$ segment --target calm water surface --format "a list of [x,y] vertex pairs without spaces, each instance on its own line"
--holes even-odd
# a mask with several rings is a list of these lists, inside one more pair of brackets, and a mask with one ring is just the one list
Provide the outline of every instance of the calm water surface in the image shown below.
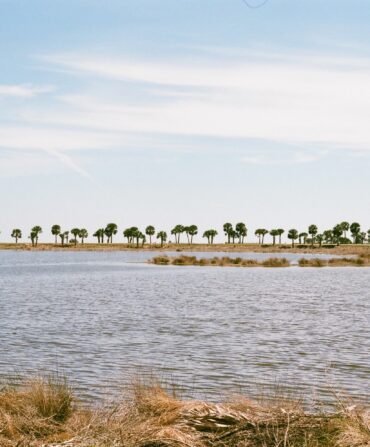
[[[103,398],[115,391],[135,373],[147,374],[152,372],[172,378],[183,386],[187,395],[215,399],[228,392],[256,390],[256,384],[277,382],[308,394],[315,393],[325,398],[330,384],[369,401],[370,355],[370,268],[292,268],[286,269],[152,266],[141,262],[154,254],[141,252],[31,252],[2,251],[0,257],[0,374],[3,378],[9,374],[59,370],[67,373],[73,384],[85,398]],[[252,253],[234,255],[260,259],[269,255]],[[297,260],[297,255],[289,254],[288,259]],[[202,252],[201,256],[221,255]]]

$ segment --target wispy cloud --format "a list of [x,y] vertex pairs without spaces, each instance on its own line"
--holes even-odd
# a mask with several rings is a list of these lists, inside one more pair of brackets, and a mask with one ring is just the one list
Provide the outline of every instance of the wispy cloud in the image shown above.
[[[322,54],[320,64],[314,63],[311,55],[304,60],[300,54],[295,58],[290,54],[289,59],[253,58],[244,57],[240,60],[213,59],[209,57],[195,63],[151,61],[138,61],[92,57],[81,54],[48,56],[43,59],[50,65],[68,69],[81,76],[93,77],[96,83],[100,78],[121,81],[121,87],[133,82],[146,85],[146,94],[140,89],[140,100],[135,104],[125,100],[124,94],[120,99],[106,95],[102,98],[90,92],[78,96],[68,95],[59,98],[70,108],[67,113],[38,115],[34,114],[32,119],[45,119],[51,122],[124,132],[153,133],[226,137],[256,138],[289,143],[323,143],[366,150],[370,148],[370,129],[367,122],[370,111],[370,60],[351,58],[351,65],[334,57],[325,65]],[[131,90],[139,87],[130,85]]]
[[29,98],[34,97],[40,94],[45,93],[50,93],[55,89],[51,86],[45,86],[19,85],[8,85],[0,84],[0,97],[8,97]]
[[[367,123],[370,112],[370,60],[363,58],[347,58],[329,57],[326,61],[322,55],[285,54],[277,51],[248,53],[223,51],[213,52],[204,48],[204,57],[193,61],[131,60],[120,58],[111,59],[83,54],[46,55],[41,58],[45,67],[66,70],[84,80],[76,94],[76,88],[58,88],[58,94],[48,95],[47,100],[27,105],[27,100],[11,109],[13,120],[0,128],[0,147],[17,150],[44,150],[60,163],[85,178],[90,176],[67,152],[77,150],[92,150],[145,148],[155,150],[194,150],[194,146],[188,139],[199,140],[198,146],[212,151],[212,145],[203,143],[207,138],[222,140],[225,154],[236,139],[247,142],[255,140],[270,142],[275,148],[292,145],[300,148],[290,153],[288,158],[279,157],[279,150],[245,152],[241,162],[252,164],[292,164],[313,162],[323,157],[323,148],[370,152],[370,128]],[[53,90],[47,86],[17,85],[9,86],[0,85],[0,95],[26,99]]]
[[325,157],[328,152],[324,151],[311,153],[307,151],[302,150],[290,151],[281,151],[277,153],[273,153],[272,151],[264,151],[260,153],[255,153],[251,155],[243,156],[241,159],[242,162],[247,164],[262,165],[280,165],[284,166],[291,165],[311,163],[319,161]]

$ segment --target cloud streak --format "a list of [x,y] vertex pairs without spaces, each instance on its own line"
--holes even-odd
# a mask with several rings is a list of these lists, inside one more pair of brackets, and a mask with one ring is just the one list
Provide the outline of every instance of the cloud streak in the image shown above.
[[[77,164],[68,153],[72,151],[121,150],[140,148],[171,151],[213,150],[211,140],[220,141],[219,149],[227,153],[238,138],[240,148],[245,143],[244,155],[236,158],[247,164],[273,164],[310,163],[323,156],[323,149],[345,149],[352,153],[370,153],[370,128],[367,123],[370,112],[370,60],[362,58],[344,58],[332,57],[326,62],[321,54],[317,57],[271,52],[267,54],[229,53],[224,49],[220,52],[205,52],[203,59],[192,62],[180,61],[167,62],[148,60],[109,59],[82,54],[47,55],[42,57],[45,68],[66,71],[83,81],[79,89],[59,85],[57,96],[49,86],[15,85],[0,85],[0,97],[20,98],[26,101],[8,107],[13,121],[4,122],[0,130],[0,147],[16,150],[44,150],[60,163],[85,178],[90,178],[89,174]],[[247,149],[254,140],[263,141],[275,148],[268,152]],[[287,159],[279,159],[279,147],[300,147]],[[43,93],[50,93],[45,100],[28,105],[27,100]]]
[[50,86],[43,86],[21,85],[8,85],[0,84],[0,97],[10,97],[27,98],[31,98],[44,93],[48,93],[53,92],[54,88]]
[[[370,60],[352,58],[350,68],[343,58],[333,58],[325,65],[321,55],[321,64],[314,63],[311,58],[297,57],[295,61],[291,54],[288,60],[279,60],[248,58],[231,62],[226,60],[199,61],[193,64],[182,62],[165,63],[161,61],[137,61],[88,57],[84,55],[59,55],[46,57],[48,63],[68,70],[83,77],[120,81],[123,86],[129,83],[131,89],[146,87],[146,95],[134,104],[106,96],[102,98],[90,93],[76,96],[66,95],[58,98],[69,106],[72,116],[56,117],[54,121],[72,125],[72,121],[77,125],[122,132],[154,133],[224,137],[255,138],[291,143],[321,143],[367,150],[370,146],[370,131],[367,121],[370,111]],[[141,87],[133,86],[132,82],[139,83]]]

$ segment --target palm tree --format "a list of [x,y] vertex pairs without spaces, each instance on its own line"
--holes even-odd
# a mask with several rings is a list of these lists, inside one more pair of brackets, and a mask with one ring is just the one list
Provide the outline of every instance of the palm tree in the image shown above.
[[288,239],[292,240],[292,246],[294,249],[294,241],[299,238],[298,231],[295,229],[290,229],[287,235]]
[[99,244],[103,241],[104,235],[104,229],[98,229],[93,235],[94,238],[95,236],[98,240],[98,244]]
[[113,243],[113,235],[116,235],[118,230],[118,228],[116,224],[114,223],[108,223],[106,227],[104,231],[104,232],[108,239],[107,238],[107,243]]
[[61,240],[61,245],[64,246],[65,237],[65,233],[60,233],[59,236]]
[[183,233],[185,228],[181,224],[177,224],[171,231],[171,234],[175,236],[175,243],[179,244],[180,243],[180,239],[181,233]]
[[82,228],[81,230],[80,228],[79,237],[81,238],[81,242],[82,244],[84,243],[84,239],[88,237],[88,233],[87,229]]
[[240,222],[236,224],[235,229],[239,239],[239,243],[241,244],[244,243],[244,239],[247,235],[247,229],[246,225],[242,222]]
[[367,238],[369,245],[370,243],[370,228],[367,232],[367,234],[368,240]]
[[77,238],[79,235],[81,230],[78,228],[73,228],[71,231],[71,233],[74,237],[74,245],[77,245]]
[[281,245],[281,238],[282,234],[286,231],[285,230],[280,228],[281,229],[277,229],[277,234],[279,237],[279,245]]
[[69,243],[69,231],[65,231],[64,234],[67,244]]
[[260,246],[262,243],[263,245],[264,240],[264,236],[268,233],[268,230],[261,228],[260,228],[255,231],[255,235],[258,237]]
[[208,230],[204,231],[202,238],[203,236],[203,238],[207,238],[207,242],[209,246],[210,243],[210,239],[211,237],[209,231],[211,230]]
[[124,239],[125,238],[127,238],[127,242],[128,246],[130,244],[131,236],[131,230],[130,228],[126,228],[123,232]]
[[150,243],[151,246],[152,242],[152,236],[155,235],[155,230],[154,226],[149,225],[149,226],[146,227],[145,231],[146,235],[150,236],[149,237]]
[[233,231],[233,227],[231,223],[226,223],[223,225],[223,229],[224,233],[227,237],[227,243],[230,244],[230,239]]
[[145,234],[141,233],[141,237],[140,237],[142,241],[142,242],[141,246],[143,247],[146,241],[146,237]]
[[361,231],[360,224],[356,222],[355,222],[351,224],[350,227],[351,234],[353,238],[353,242],[354,244],[358,243],[359,239],[359,235]]
[[57,244],[57,238],[61,231],[61,229],[60,225],[56,225],[58,224],[52,226],[51,231],[52,235],[56,236],[55,237],[55,244]]
[[161,247],[163,247],[164,243],[165,241],[166,243],[167,237],[167,233],[165,231],[161,231],[156,235],[157,239],[160,239],[161,243]]
[[211,240],[211,244],[215,243],[214,242],[214,239],[218,234],[217,230],[213,229],[210,229],[209,232],[210,232]]
[[255,232],[255,234],[258,238],[258,242],[261,246],[261,239],[262,233],[262,229],[256,229]]
[[[188,241],[191,244],[193,244],[193,237],[198,234],[198,227],[195,225],[191,225],[187,227],[185,227],[185,231],[187,235]],[[189,239],[189,235],[190,237],[190,242]]]
[[273,238],[273,244],[275,247],[276,237],[277,235],[278,237],[278,230],[276,229],[272,229],[270,232],[270,234]]
[[262,246],[264,243],[264,239],[265,235],[269,233],[267,229],[261,229],[262,242]]
[[347,232],[350,228],[350,224],[348,222],[344,221],[340,224],[340,225],[344,234],[344,238],[347,239],[347,235],[346,234]]
[[332,233],[334,237],[334,239],[337,245],[340,245],[340,237],[341,237],[343,233],[343,229],[342,224],[338,224],[333,228]]
[[[33,245],[38,245],[38,241],[39,235],[40,234],[42,233],[42,229],[41,226],[34,226],[31,230],[31,235],[30,234],[31,240],[31,241],[33,240],[32,244]],[[33,233],[33,239],[32,238],[31,236]]]
[[12,234],[11,232],[11,237],[14,238],[15,238],[15,243],[18,243],[18,239],[22,238],[22,233],[20,229],[13,229]]
[[315,238],[316,234],[318,233],[318,229],[316,225],[312,224],[313,225],[310,225],[308,229],[308,233],[310,234],[312,239],[311,241],[311,245],[312,247],[314,246]]
[[127,240],[128,245],[130,245],[132,243],[136,236],[139,231],[140,230],[136,227],[128,227],[130,228],[126,228],[123,232],[124,237],[128,239]]
[[36,234],[37,233],[31,230],[29,237],[31,240],[32,246],[35,246]]
[[307,239],[308,235],[308,233],[304,232],[300,232],[298,236],[299,240],[299,244],[302,244],[302,237],[303,239],[303,244],[306,244]]
[[324,238],[323,234],[317,234],[316,237],[317,242],[319,243],[319,247],[323,246],[322,245],[322,241],[323,243]]
[[139,245],[139,241],[140,239],[144,239],[145,237],[142,232],[141,233],[139,229],[134,229],[133,231],[132,229],[131,235],[133,239],[136,239],[136,246],[138,249]]
[[323,233],[325,243],[327,244],[328,243],[332,243],[333,241],[333,234],[332,230],[325,230]]
[[206,230],[203,234],[203,238],[207,238],[208,244],[213,244],[214,238],[218,233],[217,231],[213,229],[208,229],[210,230]]

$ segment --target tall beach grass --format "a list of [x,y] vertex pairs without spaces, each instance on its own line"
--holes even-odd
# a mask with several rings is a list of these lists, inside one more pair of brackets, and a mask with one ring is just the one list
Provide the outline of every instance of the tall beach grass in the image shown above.
[[84,408],[75,397],[67,382],[53,378],[26,380],[19,387],[5,386],[0,390],[0,446],[5,447],[39,447],[43,446],[94,447],[310,447],[368,447],[370,443],[370,412],[366,409],[340,400],[336,409],[330,412],[307,412],[300,402],[292,397],[261,401],[253,401],[244,396],[231,397],[227,402],[213,403],[196,400],[182,400],[173,389],[168,389],[157,380],[135,380],[114,405]]

